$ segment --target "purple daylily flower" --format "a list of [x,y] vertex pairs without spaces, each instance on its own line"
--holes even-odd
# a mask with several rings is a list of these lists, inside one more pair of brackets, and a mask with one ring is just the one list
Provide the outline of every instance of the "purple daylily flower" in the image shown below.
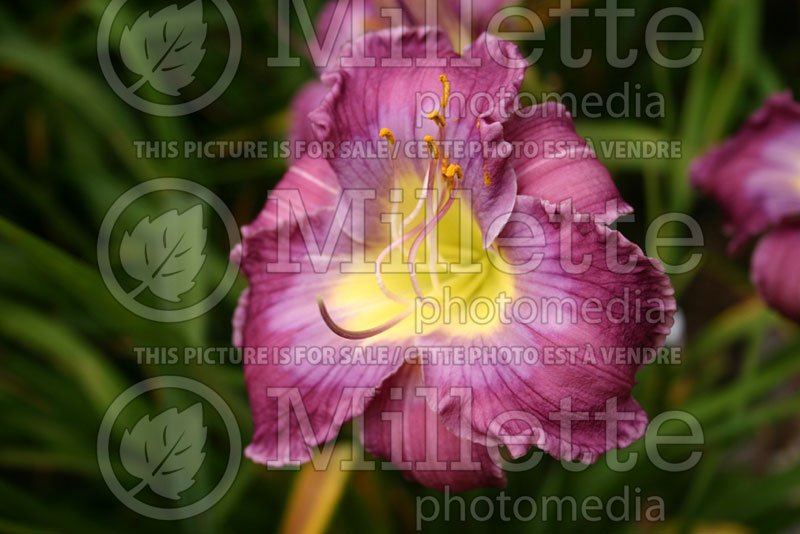
[[800,145],[800,105],[793,100],[790,92],[783,92],[770,97],[761,109],[752,115],[737,134],[692,163],[690,174],[691,181],[694,186],[710,196],[722,207],[727,219],[726,228],[732,239],[730,247],[732,251],[737,250],[750,239],[789,216],[800,214],[800,187],[797,180],[800,175],[800,157],[797,150]]
[[753,254],[751,269],[751,276],[759,292],[769,306],[779,311],[788,318],[800,323],[800,224],[795,222],[782,224],[770,231],[760,240]]
[[[245,357],[245,372],[256,430],[245,455],[258,462],[279,465],[309,461],[313,448],[335,438],[341,426],[352,417],[364,416],[363,441],[367,452],[393,462],[409,478],[430,487],[457,490],[506,484],[496,453],[503,446],[517,459],[535,445],[556,457],[592,463],[608,449],[625,447],[643,435],[648,417],[631,394],[641,362],[603,357],[604,348],[625,350],[662,347],[675,310],[671,285],[658,264],[607,224],[632,209],[622,201],[608,173],[579,137],[562,105],[548,104],[511,113],[526,66],[515,46],[488,35],[480,36],[467,52],[482,62],[480,67],[443,65],[425,52],[429,36],[437,40],[440,59],[458,59],[443,33],[421,28],[394,35],[387,31],[370,33],[349,44],[378,62],[374,68],[344,68],[322,75],[330,91],[310,117],[314,137],[337,148],[325,158],[302,157],[288,171],[255,221],[242,229],[243,243],[233,253],[250,282],[234,317],[234,342],[248,348],[286,348],[291,356],[301,347],[327,347],[333,356],[325,365],[298,358]],[[527,304],[551,299],[583,309],[588,305],[609,309],[633,294],[641,305],[623,307],[615,315],[571,316],[553,321],[527,313],[481,317],[465,311],[502,295]],[[420,303],[441,310],[445,294],[461,300],[465,313],[449,323],[442,316],[419,327]],[[339,209],[350,191],[369,191],[375,199],[365,202],[363,220],[348,210],[346,225]],[[511,346],[540,355],[532,361],[499,361],[497,351]],[[477,351],[482,357],[468,361],[429,357],[442,349]],[[389,150],[392,158],[358,154],[352,147],[375,145]],[[399,45],[411,65],[382,66]],[[514,152],[514,144],[543,148],[552,140],[556,149],[523,155]],[[546,357],[573,347],[581,348],[578,360]],[[440,95],[433,110],[421,109],[418,95]],[[361,250],[370,269],[355,269],[352,250]],[[274,206],[276,199],[295,208],[294,217]],[[380,348],[404,358],[381,357]],[[291,259],[292,269],[274,269]],[[326,268],[319,269],[320,256],[327,256]]]
[[726,229],[732,238],[729,249],[734,253],[751,239],[767,231],[752,257],[751,277],[767,303],[791,319],[800,320],[800,279],[790,273],[800,261],[796,251],[797,237],[792,236],[798,226],[791,221],[800,220],[800,106],[788,91],[772,95],[760,110],[753,114],[737,134],[693,163],[690,174],[693,185],[712,197],[722,208],[726,216]]

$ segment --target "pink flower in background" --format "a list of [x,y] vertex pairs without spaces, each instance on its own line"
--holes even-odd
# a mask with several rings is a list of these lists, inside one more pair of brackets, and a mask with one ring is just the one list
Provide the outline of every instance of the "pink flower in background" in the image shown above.
[[789,318],[800,323],[800,223],[784,223],[766,234],[759,242],[753,255],[751,276],[760,293],[768,305],[779,311]]
[[726,229],[732,238],[731,248],[734,252],[750,239],[786,218],[800,214],[800,105],[794,101],[789,91],[771,96],[761,109],[752,115],[736,135],[694,162],[690,172],[692,184],[715,200],[722,208],[727,218]]
[[796,276],[800,263],[800,251],[797,247],[797,225],[791,222],[800,220],[800,104],[794,101],[789,91],[771,96],[761,109],[752,115],[736,135],[694,162],[690,172],[692,184],[713,198],[722,208],[726,216],[726,230],[732,237],[730,248],[733,253],[754,237],[767,232],[758,245],[752,259],[751,277],[767,303],[788,317],[800,322],[800,277]]
[[[506,483],[495,453],[503,445],[515,459],[527,453],[532,443],[556,457],[591,463],[608,449],[624,447],[643,435],[648,418],[631,394],[641,363],[604,357],[604,349],[660,348],[670,328],[675,307],[671,285],[658,264],[606,224],[632,209],[622,201],[608,173],[579,137],[562,105],[550,104],[510,113],[526,67],[513,45],[483,34],[468,51],[482,62],[480,67],[435,66],[426,55],[426,39],[435,35],[440,58],[457,58],[444,34],[418,28],[393,37],[389,31],[369,33],[343,49],[378,59],[375,68],[344,68],[322,75],[329,92],[308,118],[315,138],[337,149],[323,158],[303,157],[290,168],[260,215],[242,230],[243,244],[232,253],[251,283],[234,315],[234,342],[242,347],[290,349],[282,354],[296,355],[301,347],[328,347],[330,358],[322,362],[273,355],[245,357],[245,372],[256,430],[245,455],[257,462],[280,465],[309,461],[312,449],[334,438],[347,420],[364,415],[363,440],[367,452],[396,464],[407,477],[433,488],[460,490]],[[498,314],[486,321],[469,313],[448,322],[443,316],[421,323],[421,304],[442,311],[447,295],[464,302],[465,309],[507,295],[513,302],[570,302],[578,308],[614,308],[613,303],[633,298],[638,303],[601,316],[567,315],[561,319]],[[481,358],[470,361],[430,357],[437,349],[475,349],[483,355],[512,347],[535,350],[542,357],[526,362]],[[344,220],[341,208],[352,191],[370,193],[361,220],[353,203]],[[391,67],[380,64],[398,45],[415,64]],[[545,360],[544,354],[579,346],[578,359]],[[418,106],[418,94],[440,94],[436,109],[423,112]],[[360,146],[384,148],[396,157],[381,157],[353,150]],[[276,198],[297,208],[295,217],[276,209]],[[368,268],[357,269],[352,250],[360,250]],[[526,157],[513,150],[514,145],[541,149]],[[550,141],[560,143],[554,152],[543,149]],[[508,57],[503,66],[490,58]]]

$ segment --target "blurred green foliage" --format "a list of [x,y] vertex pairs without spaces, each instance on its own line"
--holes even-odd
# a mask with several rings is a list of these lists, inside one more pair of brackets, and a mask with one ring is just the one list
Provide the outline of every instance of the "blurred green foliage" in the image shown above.
[[[139,159],[133,145],[138,140],[284,139],[289,101],[300,86],[316,74],[305,60],[300,68],[267,68],[265,59],[277,51],[276,2],[233,3],[242,30],[243,56],[234,82],[219,100],[199,112],[180,118],[157,118],[132,109],[112,92],[100,72],[95,45],[105,0],[7,2],[0,11],[0,118],[4,127],[0,147],[0,289],[0,437],[0,532],[223,532],[244,530],[275,531],[283,518],[296,472],[269,471],[244,459],[234,486],[219,504],[200,516],[176,523],[154,521],[135,514],[115,499],[100,476],[95,450],[99,422],[108,405],[125,388],[147,377],[178,373],[208,384],[231,405],[246,441],[253,431],[241,367],[236,365],[139,365],[132,347],[155,346],[225,346],[230,343],[230,320],[243,279],[213,311],[191,322],[156,324],[133,315],[110,296],[98,272],[95,249],[100,222],[115,198],[138,182],[164,176],[184,177],[204,184],[224,199],[240,224],[250,222],[285,169],[285,162],[277,159]],[[604,63],[604,20],[594,17],[580,21],[573,48],[593,48],[595,57],[585,69],[566,69],[559,62],[557,25],[549,27],[544,56],[526,82],[531,89],[610,94],[630,83],[666,96],[665,116],[660,119],[578,119],[579,132],[594,139],[674,139],[682,141],[683,158],[675,160],[606,160],[626,200],[636,207],[637,221],[619,224],[624,233],[643,246],[646,223],[666,211],[689,212],[702,223],[706,243],[702,267],[674,280],[687,324],[686,348],[681,366],[650,366],[641,372],[635,394],[651,416],[672,409],[690,410],[701,422],[707,437],[700,465],[685,473],[667,473],[642,460],[630,473],[614,473],[602,462],[574,474],[548,458],[531,472],[509,474],[509,496],[562,495],[612,497],[626,485],[665,499],[667,520],[664,524],[543,522],[539,516],[530,526],[494,520],[457,525],[466,532],[580,532],[592,527],[609,532],[783,532],[800,524],[800,340],[797,329],[763,307],[749,286],[747,259],[726,257],[717,208],[694,197],[685,175],[690,158],[734,130],[774,90],[800,87],[800,3],[783,0],[642,1],[621,3],[636,8],[636,16],[620,24],[620,49],[643,48],[644,27],[652,13],[665,6],[686,6],[702,18],[706,35],[701,60],[687,69],[665,70],[642,58],[631,69],[615,70]],[[438,494],[404,481],[397,472],[356,472],[347,480],[326,532],[413,531],[415,498]],[[212,65],[223,64],[228,44],[224,26],[211,24],[206,48]],[[226,462],[223,428],[211,427],[207,460],[216,465]],[[210,262],[223,263],[228,253],[224,235],[214,235],[208,251]],[[200,69],[197,84],[207,89],[216,74]],[[424,527],[431,532],[448,532],[453,526],[440,520]],[[171,406],[164,397],[147,398],[155,410]],[[158,3],[130,2],[140,12]],[[495,497],[496,490],[467,493]],[[644,455],[641,441],[629,449]],[[313,1],[308,8],[316,14],[321,2]],[[676,458],[689,454],[673,448]]]

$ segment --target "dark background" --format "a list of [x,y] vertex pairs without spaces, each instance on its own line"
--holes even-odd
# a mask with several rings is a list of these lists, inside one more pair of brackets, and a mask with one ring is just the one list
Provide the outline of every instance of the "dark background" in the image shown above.
[[[207,108],[181,118],[157,118],[132,109],[112,92],[97,65],[96,35],[105,0],[7,2],[0,9],[0,181],[0,423],[0,532],[184,532],[273,531],[299,520],[331,532],[414,530],[416,498],[441,495],[405,481],[397,472],[315,473],[272,472],[244,458],[235,484],[222,501],[203,515],[176,523],[153,521],[128,510],[110,493],[97,468],[96,439],[103,412],[123,389],[147,377],[179,374],[199,380],[218,392],[235,412],[246,445],[253,429],[240,365],[162,365],[137,363],[133,347],[229,346],[230,320],[244,279],[208,314],[187,323],[167,324],[146,321],[130,313],[109,294],[98,272],[95,246],[101,220],[115,199],[135,183],[171,175],[199,182],[223,198],[240,225],[251,221],[287,165],[281,159],[140,159],[135,156],[134,140],[278,140],[286,138],[288,105],[295,91],[316,74],[306,59],[300,68],[267,68],[267,59],[277,51],[276,6],[271,0],[232,3],[242,31],[242,56],[237,75],[224,95]],[[630,473],[613,473],[602,460],[582,473],[570,473],[548,458],[531,472],[510,473],[506,495],[518,496],[598,496],[605,502],[628,487],[631,495],[660,496],[665,501],[665,523],[543,521],[541,512],[530,525],[494,519],[455,525],[439,520],[425,530],[579,532],[594,527],[609,532],[783,532],[800,530],[800,337],[796,328],[764,307],[749,282],[748,254],[728,258],[718,208],[691,192],[685,171],[692,157],[729,134],[775,90],[800,88],[800,2],[793,0],[621,1],[637,15],[620,23],[620,49],[638,48],[640,58],[630,69],[612,69],[605,62],[605,21],[595,16],[576,22],[574,49],[592,48],[595,59],[584,69],[567,69],[560,64],[557,21],[548,21],[544,55],[525,80],[527,90],[609,95],[639,83],[641,96],[656,91],[666,98],[664,118],[576,118],[579,132],[593,139],[680,139],[684,158],[672,160],[606,160],[625,199],[636,208],[637,219],[618,228],[643,247],[647,222],[668,211],[688,212],[700,222],[705,236],[702,267],[673,280],[686,326],[681,366],[647,366],[634,393],[652,417],[667,410],[687,410],[700,420],[704,431],[703,460],[688,472],[669,474],[643,458]],[[655,10],[671,6],[686,6],[701,18],[705,32],[702,59],[687,69],[658,68],[646,55],[643,29]],[[187,94],[201,94],[214,82],[229,49],[226,27],[210,13],[206,58]],[[206,461],[218,472],[228,458],[223,426],[210,422]],[[223,233],[212,228],[207,249],[209,264],[224,265],[229,245]],[[167,395],[146,398],[156,412],[174,404]],[[164,4],[133,1],[125,9],[135,14]],[[676,43],[666,53],[680,58],[693,43]],[[326,499],[309,490],[326,484],[336,490]],[[467,504],[477,495],[497,496],[496,489],[466,493]],[[689,449],[668,448],[675,461],[687,457]],[[197,495],[215,481],[198,479]],[[310,13],[317,13],[322,2],[308,1]],[[629,449],[645,456],[641,441]],[[302,37],[293,14],[293,36]],[[341,440],[345,446],[352,432],[346,428]],[[679,253],[667,251],[664,257],[680,260]],[[594,8],[602,2],[580,2]]]

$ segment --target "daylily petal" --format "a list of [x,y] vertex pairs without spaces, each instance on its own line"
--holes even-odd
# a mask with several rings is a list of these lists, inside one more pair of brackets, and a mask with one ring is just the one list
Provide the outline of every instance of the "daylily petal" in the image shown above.
[[[279,219],[283,222],[292,212],[303,215],[312,215],[324,210],[330,210],[332,206],[336,206],[341,193],[335,174],[326,160],[305,156],[288,169],[286,173],[270,193],[270,201],[267,205],[250,224],[242,227],[242,237],[246,238],[268,228],[274,233]],[[239,264],[242,258],[242,244],[238,244],[231,253],[232,258]],[[285,207],[279,210],[278,201],[292,207],[291,211]]]
[[786,223],[770,231],[759,241],[752,258],[752,265],[751,276],[758,290],[768,305],[794,321],[800,322],[800,223]]
[[307,116],[320,105],[329,88],[319,81],[313,80],[308,82],[300,89],[291,102],[289,112],[289,121],[290,125],[289,138],[291,149],[289,161],[290,165],[297,160],[304,149],[301,144],[315,141],[310,120]]
[[[311,116],[318,139],[342,142],[348,140],[378,141],[378,131],[384,127],[389,128],[397,139],[422,140],[416,125],[418,110],[414,105],[402,105],[414,102],[416,92],[428,91],[435,94],[442,89],[438,77],[443,67],[431,67],[437,59],[457,57],[443,33],[432,29],[417,28],[393,36],[389,30],[372,32],[345,45],[343,53],[375,59],[375,67],[345,67],[323,74],[322,79],[331,89],[321,108]],[[392,50],[402,50],[402,61],[409,62],[408,66],[382,66],[381,58],[392,58]],[[426,60],[426,40],[429,34],[433,34],[436,56]],[[426,121],[424,133],[436,133],[432,122]]]
[[[233,346],[238,347],[244,346],[244,335],[243,331],[247,320],[247,310],[249,302],[249,295],[250,289],[246,288],[239,297],[232,319],[232,342]],[[238,263],[241,261],[241,247],[236,250],[236,257],[232,259]]]
[[[442,490],[446,487],[451,491],[463,491],[477,487],[505,487],[505,478],[503,472],[490,458],[487,448],[477,443],[461,440],[445,428],[427,404],[423,386],[420,365],[406,364],[398,372],[383,383],[375,399],[365,412],[364,429],[364,444],[367,451],[377,457],[392,461],[408,479],[432,488]],[[496,458],[501,458],[496,449]]]
[[[336,176],[326,160],[306,156],[289,168],[284,176],[270,194],[272,198],[281,198],[293,203],[302,196],[302,206],[298,205],[297,209],[305,209],[308,213],[313,213],[319,210],[335,206],[341,192]],[[290,192],[299,191],[299,196]]]
[[[352,314],[385,306],[384,299],[376,302],[364,301],[362,310],[354,309],[338,296],[349,277],[340,272],[343,262],[350,259],[351,243],[344,232],[337,236],[329,267],[315,270],[313,261],[318,261],[320,254],[312,254],[302,236],[309,229],[323,241],[335,215],[331,209],[316,210],[306,218],[289,217],[280,219],[267,213],[275,210],[269,204],[252,225],[243,229],[243,243],[238,255],[241,259],[241,269],[250,281],[250,288],[241,299],[235,315],[235,341],[245,348],[245,373],[255,425],[254,439],[244,453],[255,461],[277,465],[304,462],[311,458],[309,449],[335,437],[343,422],[362,413],[375,388],[399,367],[403,360],[380,359],[378,353],[366,351],[362,359],[345,362],[342,356],[383,340],[378,336],[367,342],[351,341],[335,335],[321,318],[315,294],[326,300],[331,316],[347,319]],[[290,246],[288,259],[299,265],[296,272],[275,267],[285,258],[278,253],[283,250],[287,239]],[[319,361],[321,350],[329,354]],[[392,343],[402,344],[403,340],[391,339]],[[295,402],[304,404],[299,412]],[[286,388],[280,392],[270,388]]]
[[693,163],[690,175],[693,184],[718,202],[727,216],[727,230],[732,236],[730,248],[735,251],[750,238],[786,218],[800,213],[800,104],[794,101],[790,92],[783,92],[770,97],[762,108],[750,117],[738,134]]
[[[401,146],[424,147],[423,139],[427,136],[438,139],[437,125],[425,116],[422,107],[433,107],[443,89],[439,76],[445,73],[454,94],[459,94],[442,113],[447,123],[442,141],[446,151],[449,142],[458,153],[448,154],[448,161],[463,168],[463,179],[458,187],[472,189],[474,210],[484,231],[499,215],[510,213],[517,187],[512,170],[498,150],[487,150],[480,154],[481,148],[495,146],[502,142],[501,120],[507,116],[524,74],[525,64],[514,46],[490,36],[480,36],[471,50],[471,55],[482,64],[481,68],[441,66],[427,52],[428,37],[432,38],[440,60],[457,58],[444,34],[432,29],[417,28],[392,37],[389,31],[371,33],[346,46],[344,50],[360,49],[364,56],[376,58],[376,68],[345,68],[323,75],[323,81],[332,87],[321,105],[311,116],[317,138],[321,141],[332,141],[337,153],[330,161],[344,189],[374,189],[378,199],[387,200],[389,190],[396,186],[393,177],[410,178],[421,186],[431,158],[424,148],[413,154],[403,148],[394,164],[386,153],[383,157],[345,157],[354,146],[380,146],[378,132],[387,127]],[[402,50],[403,57],[414,60],[410,66],[381,66],[381,59],[390,58],[393,50]],[[498,65],[491,56],[509,58],[504,65]],[[486,186],[486,172],[491,176],[491,186]],[[490,243],[494,236],[486,235],[486,244]],[[376,205],[374,214],[384,211]],[[470,148],[478,153],[468,154]]]
[[[580,311],[573,320],[570,311],[560,322],[550,310],[531,319],[511,315],[509,324],[498,324],[490,333],[473,333],[457,327],[440,329],[418,340],[419,345],[475,348],[535,347],[540,359],[530,363],[518,362],[466,365],[424,364],[424,385],[438,388],[442,397],[434,408],[441,416],[446,427],[457,433],[466,412],[475,436],[490,443],[505,444],[514,457],[523,455],[532,443],[554,456],[591,463],[609,449],[625,447],[643,435],[648,418],[631,395],[635,373],[642,366],[636,359],[619,362],[617,351],[661,347],[671,327],[675,304],[669,280],[641,250],[615,231],[594,222],[573,223],[571,235],[573,258],[592,257],[585,273],[569,274],[561,266],[559,225],[548,219],[559,214],[556,205],[521,195],[515,208],[515,215],[499,237],[531,237],[531,231],[515,218],[519,215],[533,217],[541,226],[544,241],[533,247],[518,247],[508,252],[510,262],[526,261],[535,253],[544,254],[541,264],[531,272],[514,276],[515,291],[537,304],[553,298]],[[606,244],[618,242],[615,258],[621,263],[632,261],[629,272],[609,268],[606,261]],[[608,402],[616,403],[616,412],[609,416],[617,422],[617,433],[606,435],[606,422],[597,418],[606,412]],[[559,411],[581,419],[572,421],[570,436],[561,432],[559,420],[554,419]],[[471,396],[449,395],[451,388],[469,388]],[[576,348],[576,361],[554,351]],[[503,416],[524,413],[533,419],[523,423],[516,415],[504,421]],[[592,308],[603,312],[587,312],[589,299],[597,299]],[[627,298],[629,304],[617,309],[614,298],[621,303]],[[533,440],[525,442],[516,437],[528,434]],[[561,214],[568,223],[572,216],[567,213]]]
[[[377,5],[371,0],[352,2],[348,0],[331,0],[324,5],[315,22],[315,32],[321,44],[329,38],[329,32],[336,32],[331,56],[325,66],[319,71],[334,70],[340,66],[340,53],[343,45],[362,35],[361,30],[372,31],[389,27],[391,20],[380,16],[381,1]],[[289,138],[292,148],[290,164],[297,159],[297,141],[306,142],[315,140],[308,115],[320,105],[329,88],[318,79],[314,79],[303,85],[290,103],[290,127]],[[339,27],[333,25],[337,9],[344,9],[344,14]],[[354,8],[356,14],[363,18],[363,28],[359,21],[353,29]]]
[[[611,223],[621,215],[632,212],[633,208],[622,199],[608,171],[575,130],[570,114],[561,103],[550,102],[518,111],[504,126],[504,138],[523,154],[528,150],[535,150],[533,157],[511,158],[517,177],[518,194],[541,198],[557,204],[571,198],[573,208],[576,212],[593,214],[599,222]],[[609,201],[612,208],[607,211]]]
[[[263,209],[253,222],[241,228],[243,239],[263,229],[270,229],[274,232],[279,219],[285,219],[292,211],[277,209],[277,201],[282,201],[291,206],[295,214],[313,214],[336,205],[341,194],[336,177],[326,160],[305,156],[289,168],[287,172],[270,193],[270,199],[274,200],[270,209]],[[240,335],[236,326],[242,326],[241,314],[242,301],[247,299],[245,294],[240,297],[239,306],[234,317],[234,340]],[[242,244],[237,244],[230,254],[232,260],[239,264],[242,260]]]

